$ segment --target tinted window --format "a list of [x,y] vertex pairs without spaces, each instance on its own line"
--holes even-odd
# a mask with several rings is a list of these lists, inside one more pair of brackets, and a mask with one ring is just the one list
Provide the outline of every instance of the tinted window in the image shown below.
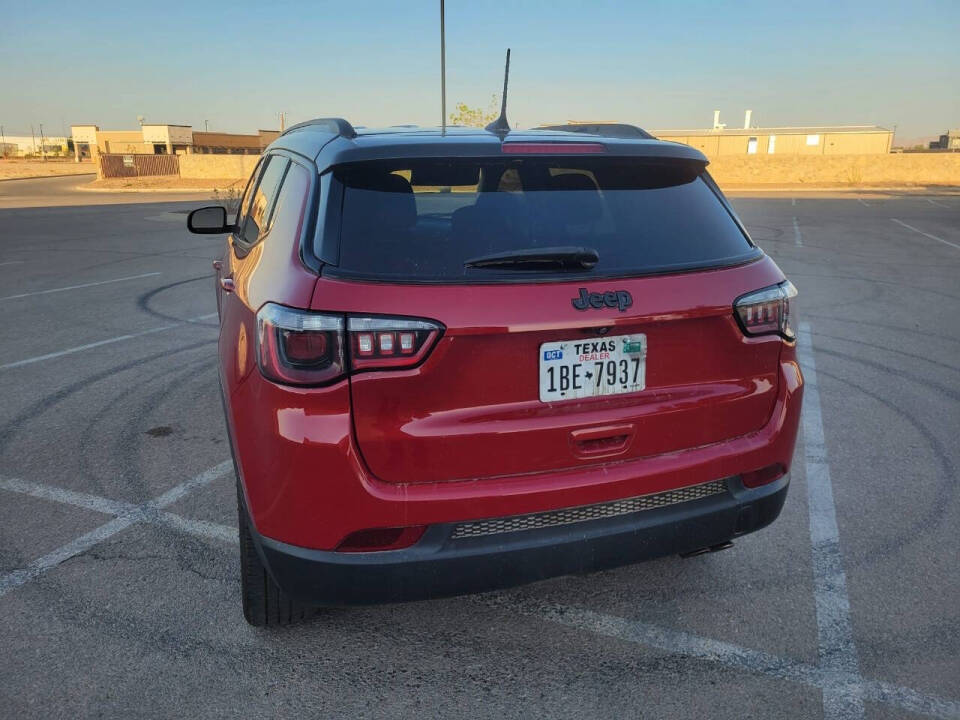
[[249,208],[251,196],[256,185],[259,174],[265,165],[262,160],[258,164],[247,183],[242,197],[238,206],[235,224],[237,227],[241,227],[242,220],[244,219]]
[[268,157],[268,163],[260,178],[252,197],[250,208],[244,221],[241,237],[244,243],[251,245],[255,243],[269,230],[271,214],[278,189],[289,161],[285,158],[278,156]]
[[291,163],[288,171],[276,199],[275,207],[270,220],[270,231],[276,238],[286,238],[292,241],[299,240],[301,227],[301,222],[310,184],[309,173],[307,169],[295,163]]
[[[541,247],[582,246],[597,250],[600,260],[592,270],[565,271],[562,276],[638,274],[714,266],[742,261],[759,254],[701,175],[702,165],[680,162],[648,162],[619,159],[432,160],[396,163],[358,163],[335,168],[336,177],[344,186],[340,244],[340,272],[351,275],[416,280],[485,280],[532,276],[531,268],[464,268],[465,261],[490,254]],[[540,268],[536,277],[552,274]]]

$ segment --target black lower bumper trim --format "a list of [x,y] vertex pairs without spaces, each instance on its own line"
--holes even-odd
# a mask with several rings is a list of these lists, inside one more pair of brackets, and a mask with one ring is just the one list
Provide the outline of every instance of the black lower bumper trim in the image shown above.
[[665,507],[600,520],[472,538],[452,539],[454,525],[432,525],[417,544],[407,549],[384,552],[346,553],[305,549],[254,535],[266,566],[278,585],[295,598],[322,605],[363,604],[426,599],[503,588],[566,574],[585,573],[717,545],[770,524],[779,515],[788,491],[789,477],[785,477],[758,489],[746,489],[737,477],[727,481],[729,492]]

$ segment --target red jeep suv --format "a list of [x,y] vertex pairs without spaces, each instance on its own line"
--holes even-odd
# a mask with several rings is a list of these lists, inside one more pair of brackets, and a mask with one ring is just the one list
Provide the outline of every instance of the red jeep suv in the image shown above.
[[237,472],[244,614],[252,625],[287,624],[317,605],[400,601],[487,590],[560,575],[607,568],[667,554],[687,554],[728,547],[730,539],[772,523],[784,505],[804,383],[796,359],[789,303],[796,292],[775,263],[755,245],[706,170],[707,159],[694,148],[652,139],[594,136],[555,130],[513,131],[398,128],[358,131],[343,119],[319,119],[291,127],[265,151],[231,222],[222,206],[195,210],[187,223],[192,232],[230,234],[222,260],[215,262],[220,319],[219,368],[227,425]]

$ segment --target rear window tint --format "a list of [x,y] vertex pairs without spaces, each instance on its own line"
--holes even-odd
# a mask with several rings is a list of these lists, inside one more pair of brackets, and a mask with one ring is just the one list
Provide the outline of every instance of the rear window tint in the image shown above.
[[[681,162],[646,162],[620,159],[514,158],[509,159],[439,160],[357,163],[335,167],[335,177],[344,187],[338,273],[354,276],[416,281],[478,281],[564,277],[642,274],[734,264],[759,254],[701,175],[702,165]],[[568,271],[521,268],[465,268],[466,260],[496,253],[556,246],[580,246],[596,249],[600,260],[592,270]]]

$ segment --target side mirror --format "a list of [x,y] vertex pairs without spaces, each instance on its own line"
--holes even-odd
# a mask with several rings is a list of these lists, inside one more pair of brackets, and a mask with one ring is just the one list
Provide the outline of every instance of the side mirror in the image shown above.
[[227,210],[222,206],[211,206],[197,209],[189,213],[187,220],[187,227],[190,232],[198,234],[225,234],[233,231],[235,227],[227,223]]

